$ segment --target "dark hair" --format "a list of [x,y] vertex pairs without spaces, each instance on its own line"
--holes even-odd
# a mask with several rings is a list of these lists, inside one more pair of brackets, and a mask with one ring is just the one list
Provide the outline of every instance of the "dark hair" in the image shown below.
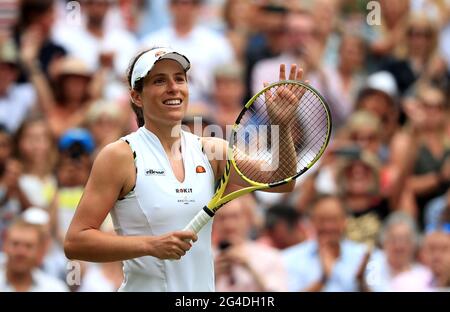
[[22,30],[33,23],[44,14],[48,12],[54,6],[55,0],[22,0],[20,7],[18,26],[20,30]]
[[[140,93],[143,91],[144,83],[144,79],[141,79],[135,82],[134,89],[132,86],[132,74],[136,63],[142,55],[148,52],[149,51],[159,48],[160,47],[152,47],[154,48],[147,49],[142,51],[135,56],[130,63],[130,64],[127,71],[127,80],[129,87],[130,90],[134,90]],[[142,108],[137,106],[133,101],[134,100],[130,99],[130,103],[131,107],[136,115],[136,120],[139,127],[143,126],[145,122],[144,120]]]
[[300,218],[301,218],[301,214],[292,206],[284,204],[276,204],[268,209],[266,212],[265,224],[265,228],[269,230],[273,229],[277,223],[281,222],[285,222],[289,229],[293,229],[297,224]]
[[345,206],[343,201],[343,197],[339,195],[329,194],[318,194],[312,201],[308,206],[307,211],[310,216],[312,213],[318,205],[318,204],[328,200],[334,200],[340,203],[340,206],[344,215],[347,216],[348,214],[347,208]]

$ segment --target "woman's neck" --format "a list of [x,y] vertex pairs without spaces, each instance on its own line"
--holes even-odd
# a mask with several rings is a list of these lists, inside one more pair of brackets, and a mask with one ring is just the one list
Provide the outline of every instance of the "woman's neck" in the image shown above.
[[170,152],[173,150],[174,146],[179,145],[181,134],[181,124],[173,125],[156,125],[147,123],[143,126],[157,136],[166,152]]
[[48,163],[41,161],[37,160],[35,161],[31,161],[28,163],[24,165],[24,172],[28,174],[36,176],[42,179],[46,177],[49,171],[48,169],[49,169]]
[[393,260],[389,261],[390,265],[391,275],[394,276],[395,276],[410,269],[411,268],[411,264],[408,262],[404,262],[392,261]]

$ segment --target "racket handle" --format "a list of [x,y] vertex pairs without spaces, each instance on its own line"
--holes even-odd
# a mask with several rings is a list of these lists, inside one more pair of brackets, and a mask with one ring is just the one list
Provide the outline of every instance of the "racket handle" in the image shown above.
[[197,214],[191,221],[184,229],[185,231],[187,230],[191,230],[198,234],[199,232],[203,227],[203,226],[207,224],[210,219],[212,219],[212,216],[206,212],[204,207],[204,209],[200,210]]

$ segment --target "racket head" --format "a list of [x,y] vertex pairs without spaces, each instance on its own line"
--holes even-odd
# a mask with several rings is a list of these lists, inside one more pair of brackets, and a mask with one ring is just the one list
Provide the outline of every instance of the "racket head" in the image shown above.
[[[303,82],[291,80],[285,80],[268,85],[256,94],[248,101],[235,122],[230,135],[228,149],[228,157],[236,171],[245,181],[251,185],[267,188],[287,183],[300,176],[315,164],[323,154],[329,142],[332,129],[332,119],[329,106],[319,92],[309,85]],[[282,94],[277,98],[283,100],[275,106],[271,105],[271,110],[279,111],[280,115],[288,120],[290,125],[290,133],[293,140],[296,154],[297,167],[295,171],[274,167],[274,170],[287,171],[284,175],[281,171],[274,180],[249,167],[240,154],[244,145],[246,155],[249,150],[253,149],[250,154],[252,159],[256,160],[260,159],[269,162],[273,160],[269,154],[276,155],[276,145],[278,139],[278,153],[280,144],[287,144],[282,140],[287,133],[280,133],[280,128],[268,113],[268,96],[278,93]],[[294,93],[294,98],[284,97],[282,93],[286,89]],[[296,104],[294,111],[286,109],[285,99],[291,105]],[[284,132],[287,128],[281,128]],[[294,102],[298,99],[298,103]]]

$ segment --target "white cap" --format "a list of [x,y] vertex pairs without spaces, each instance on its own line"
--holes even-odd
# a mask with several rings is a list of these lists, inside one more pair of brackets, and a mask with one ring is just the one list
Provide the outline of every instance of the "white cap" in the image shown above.
[[190,67],[190,62],[187,57],[169,48],[157,48],[149,51],[140,56],[138,60],[135,64],[133,70],[131,80],[131,85],[133,89],[137,81],[147,76],[149,72],[153,67],[155,63],[163,59],[169,59],[177,61],[183,68],[187,72]]
[[49,223],[50,222],[50,218],[49,213],[45,210],[41,208],[35,207],[31,207],[27,209],[22,213],[22,219],[26,222],[32,224],[41,225],[45,225]]
[[385,93],[391,97],[396,97],[398,94],[398,89],[397,84],[395,79],[391,73],[387,71],[381,71],[373,74],[368,77],[365,89],[371,89],[379,91]]

